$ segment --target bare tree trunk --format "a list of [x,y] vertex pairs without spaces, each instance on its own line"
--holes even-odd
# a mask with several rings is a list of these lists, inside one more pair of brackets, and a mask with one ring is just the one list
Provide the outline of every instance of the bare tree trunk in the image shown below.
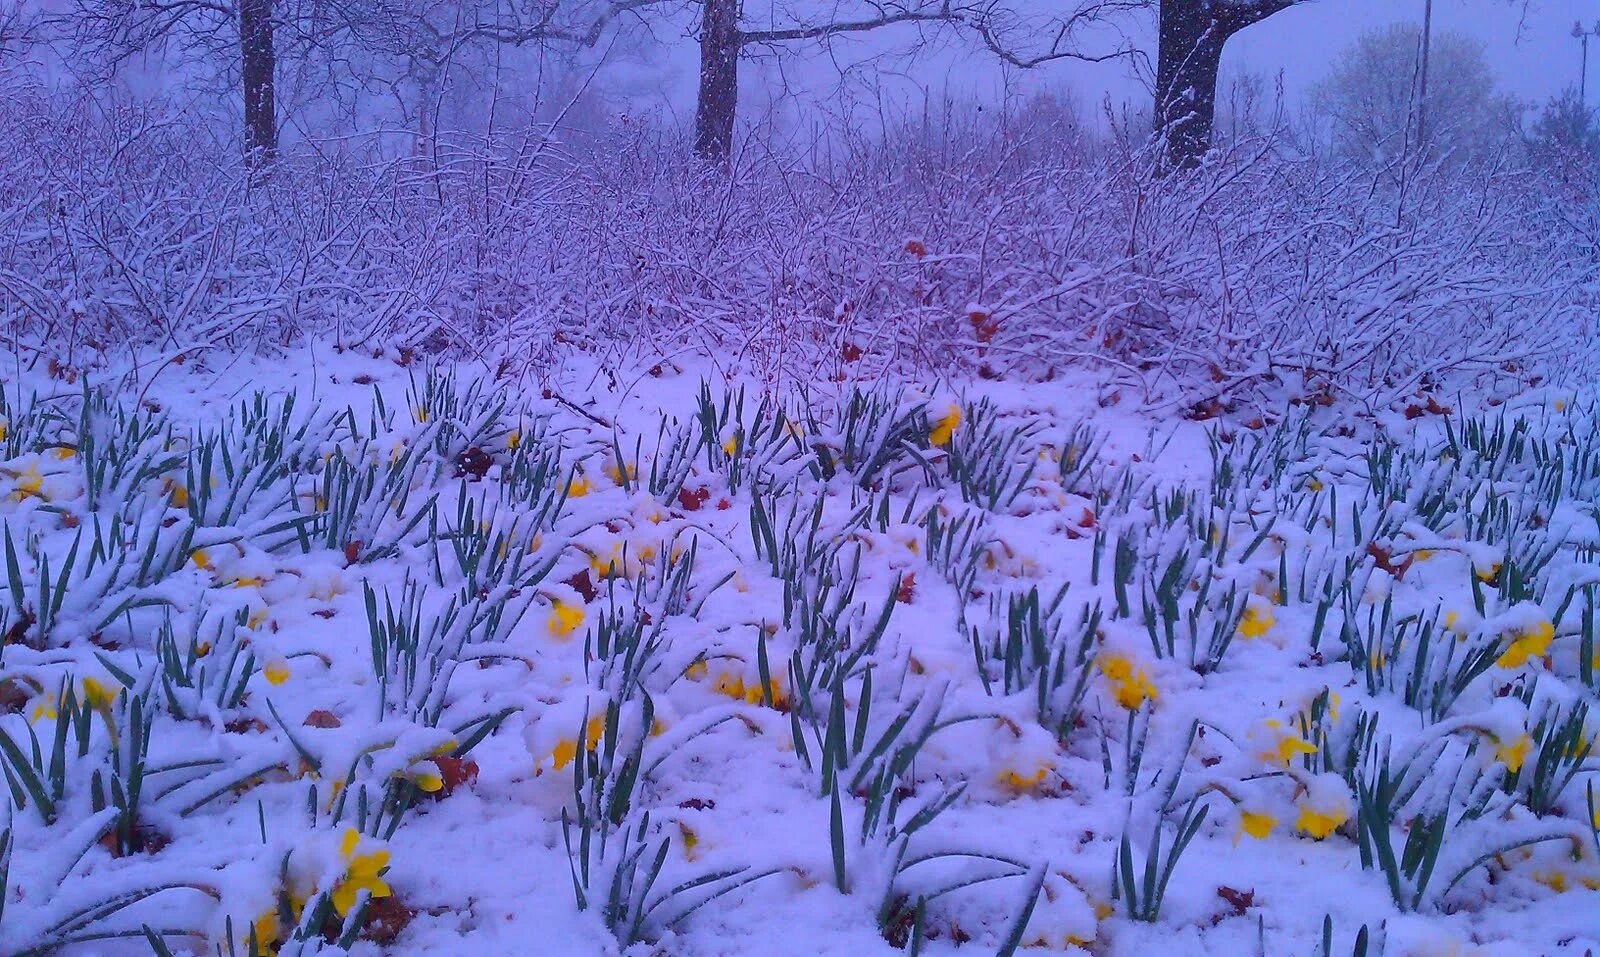
[[719,163],[726,163],[731,153],[737,101],[737,66],[741,43],[738,26],[739,0],[702,0],[701,57],[694,146],[695,152],[704,159]]
[[1155,118],[1158,132],[1165,137],[1169,162],[1175,167],[1187,167],[1196,164],[1209,148],[1214,121],[1217,79],[1224,40],[1205,5],[1188,0],[1163,0],[1160,11]]
[[1223,49],[1228,39],[1240,30],[1290,6],[1300,0],[1235,0],[1227,5],[1216,0],[1161,0],[1159,33],[1155,120],[1158,133],[1165,138],[1168,160],[1173,167],[1184,168],[1195,166],[1210,148],[1215,118],[1218,77]]
[[239,9],[246,152],[252,162],[264,162],[271,159],[277,148],[277,137],[274,98],[275,55],[272,22],[272,0],[241,0]]

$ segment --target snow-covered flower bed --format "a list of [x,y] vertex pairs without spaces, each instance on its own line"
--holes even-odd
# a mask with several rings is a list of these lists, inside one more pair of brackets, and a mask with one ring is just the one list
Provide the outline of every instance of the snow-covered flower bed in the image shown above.
[[254,393],[12,395],[0,414],[0,794],[0,954],[873,954],[878,953],[1581,954],[1600,946],[1600,797],[1593,792],[1600,586],[1600,420],[1592,403],[1552,392],[1473,412],[1428,403],[1362,423],[1312,402],[1246,424],[1154,423],[1084,413],[1065,385],[925,395],[910,384],[779,397],[677,377],[610,406],[508,391],[465,374],[392,368],[339,384]]

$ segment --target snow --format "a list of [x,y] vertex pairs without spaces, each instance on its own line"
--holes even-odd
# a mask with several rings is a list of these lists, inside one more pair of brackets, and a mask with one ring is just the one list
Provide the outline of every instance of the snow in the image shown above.
[[[1600,470],[1568,454],[1560,496],[1541,491],[1553,468],[1526,448],[1496,457],[1449,446],[1469,419],[1526,418],[1529,440],[1594,444],[1595,398],[1580,389],[1421,417],[1302,407],[1259,429],[1098,406],[1088,374],[1044,384],[880,382],[869,387],[915,427],[880,475],[817,475],[818,448],[840,451],[847,383],[779,397],[798,418],[760,438],[724,425],[694,452],[683,495],[624,489],[612,442],[648,484],[664,417],[693,427],[702,381],[717,401],[740,384],[693,365],[680,375],[556,373],[562,400],[500,387],[473,367],[426,369],[356,353],[169,371],[147,393],[163,424],[143,446],[194,461],[208,434],[239,437],[238,403],[261,391],[270,407],[292,393],[307,436],[235,518],[208,511],[186,545],[152,576],[75,569],[49,632],[24,624],[80,534],[140,515],[164,557],[196,515],[172,496],[195,479],[181,464],[114,481],[91,512],[79,436],[74,385],[34,399],[14,384],[8,426],[31,435],[30,409],[72,409],[36,426],[45,444],[0,463],[0,513],[18,559],[0,589],[8,629],[0,675],[24,700],[1,706],[12,851],[0,927],[0,955],[44,953],[59,917],[127,889],[180,885],[88,923],[88,931],[166,930],[173,953],[229,951],[279,899],[294,912],[356,876],[362,856],[388,851],[384,882],[410,919],[385,943],[368,927],[350,941],[350,954],[886,955],[910,938],[917,896],[928,895],[923,953],[996,953],[1041,881],[1020,945],[1036,953],[1319,954],[1325,917],[1343,954],[1364,924],[1395,954],[1581,954],[1600,946],[1600,852],[1585,795],[1596,761],[1586,755],[1537,817],[1529,806],[1540,728],[1593,701],[1594,550]],[[1044,617],[1087,686],[1064,735],[1042,717],[1031,683],[1007,691],[1000,660],[977,661],[972,640],[1007,635],[1006,601],[1036,585],[1045,601],[1068,584],[1060,610]],[[1419,816],[1443,809],[1452,824],[1414,914],[1398,906],[1380,866],[1363,867],[1358,789],[1386,748],[1396,772],[1418,755],[1385,836],[1398,852]],[[144,691],[154,712],[139,820],[171,843],[120,855],[99,841],[116,810],[95,811],[93,776],[112,777],[111,727],[126,737],[130,698]],[[964,502],[948,464],[953,451],[1004,467],[964,444],[980,397],[994,402],[1002,426],[1033,425],[1015,460],[1036,468],[1016,501],[989,510]],[[599,905],[631,829],[642,829],[644,867],[668,841],[661,875],[636,907],[697,876],[745,869],[749,884],[714,883],[652,911],[634,942],[614,936]],[[85,754],[69,735],[64,790],[47,824],[13,764],[35,735],[45,751],[66,720],[33,710],[87,678],[122,698],[86,712]],[[169,708],[157,638],[170,618],[173,649],[211,639],[207,669],[235,642],[256,656],[240,701],[180,690]],[[1206,810],[1151,924],[1130,919],[1117,860],[1125,835],[1138,881],[1153,841],[1166,861],[1190,805]],[[985,519],[970,592],[927,546],[926,509]],[[364,496],[340,541],[321,497],[336,455],[408,483]],[[1406,689],[1451,647],[1496,657],[1435,716]],[[477,772],[396,813],[380,801],[433,773],[479,720],[505,717],[466,754]],[[832,561],[765,555],[752,528],[753,495],[770,508],[778,544],[797,543],[815,501]],[[581,911],[573,891],[586,800],[617,813]],[[887,628],[837,687],[814,685],[803,710],[790,661],[828,665],[865,643],[886,607]],[[487,554],[523,555],[519,573],[484,565],[465,592],[463,501],[487,530]],[[1085,421],[1103,440],[1081,483],[1063,486],[1056,460]],[[430,647],[408,682],[404,653],[374,656],[371,616]],[[143,935],[70,943],[61,954],[149,954]],[[868,743],[904,714],[908,729],[880,756],[848,741],[864,708]],[[835,693],[847,732],[837,773],[823,758]],[[513,483],[507,469],[519,457],[530,468],[543,452],[561,471]],[[1499,749],[1526,733],[1533,750],[1515,781]],[[949,808],[900,843],[917,810],[958,789]],[[953,402],[964,413],[945,449],[926,435]],[[606,804],[633,753],[644,765],[626,801]],[[868,825],[878,773],[902,802]],[[493,459],[483,476],[455,476],[469,444]],[[1073,629],[1096,604],[1102,615],[1080,660]],[[1118,542],[1132,561],[1127,613],[1119,612]],[[1394,451],[1389,482],[1369,478],[1377,448]],[[1179,576],[1171,619],[1158,596],[1167,568]],[[1378,718],[1366,760],[1354,726],[1361,714]],[[307,522],[308,539],[267,530],[293,516]],[[459,400],[420,416],[427,387]],[[1474,863],[1501,841],[1551,838]],[[269,953],[315,952],[315,930]],[[1418,664],[1421,628],[1432,625],[1432,664]],[[1243,812],[1270,821],[1264,838],[1245,832]],[[670,582],[694,544],[685,592]],[[1213,453],[1233,463],[1233,478],[1217,483]],[[671,926],[663,918],[725,889]],[[835,859],[833,795],[844,838]],[[101,418],[102,450],[120,428]],[[904,764],[886,764],[921,731]],[[1480,798],[1488,816],[1459,819]],[[1174,489],[1196,496],[1172,513]],[[763,701],[763,652],[774,704]]]

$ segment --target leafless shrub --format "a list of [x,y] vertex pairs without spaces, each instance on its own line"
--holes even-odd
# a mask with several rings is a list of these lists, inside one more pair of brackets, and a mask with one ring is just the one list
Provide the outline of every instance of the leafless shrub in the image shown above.
[[1041,378],[1080,365],[1102,370],[1130,394],[1165,407],[1205,410],[1269,396],[1343,395],[1378,404],[1465,376],[1535,377],[1591,348],[1596,283],[1594,182],[1530,177],[1504,159],[1445,163],[1400,157],[1379,165],[1300,151],[1276,128],[1242,137],[1195,170],[1162,174],[1152,150],[1085,133],[1066,110],[1040,108],[986,120],[927,119],[844,141],[824,160],[749,143],[728,173],[693,162],[677,132],[634,123],[579,135],[550,125],[491,135],[438,132],[431,156],[394,158],[358,140],[306,145],[254,175],[202,121],[156,108],[73,102],[12,80],[0,108],[0,332],[23,360],[145,379],[174,362],[330,339],[340,345],[451,352],[504,372],[538,372],[566,350],[595,351],[610,367],[647,369],[693,356],[766,378],[851,378],[900,369]]

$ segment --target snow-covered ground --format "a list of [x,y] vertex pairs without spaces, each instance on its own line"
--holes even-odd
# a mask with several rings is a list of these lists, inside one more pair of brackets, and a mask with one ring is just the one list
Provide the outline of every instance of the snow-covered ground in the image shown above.
[[1424,397],[1373,417],[1314,402],[1283,408],[1272,421],[1165,421],[1097,403],[1093,383],[821,386],[779,397],[696,373],[605,377],[581,368],[525,391],[482,374],[346,353],[288,366],[244,361],[219,376],[172,370],[144,395],[84,395],[82,382],[12,384],[1,417],[0,755],[7,805],[0,842],[0,954],[303,953],[780,955],[924,953],[1580,955],[1600,949],[1600,820],[1593,797],[1600,477],[1600,431],[1593,396],[1550,390],[1475,404]]

